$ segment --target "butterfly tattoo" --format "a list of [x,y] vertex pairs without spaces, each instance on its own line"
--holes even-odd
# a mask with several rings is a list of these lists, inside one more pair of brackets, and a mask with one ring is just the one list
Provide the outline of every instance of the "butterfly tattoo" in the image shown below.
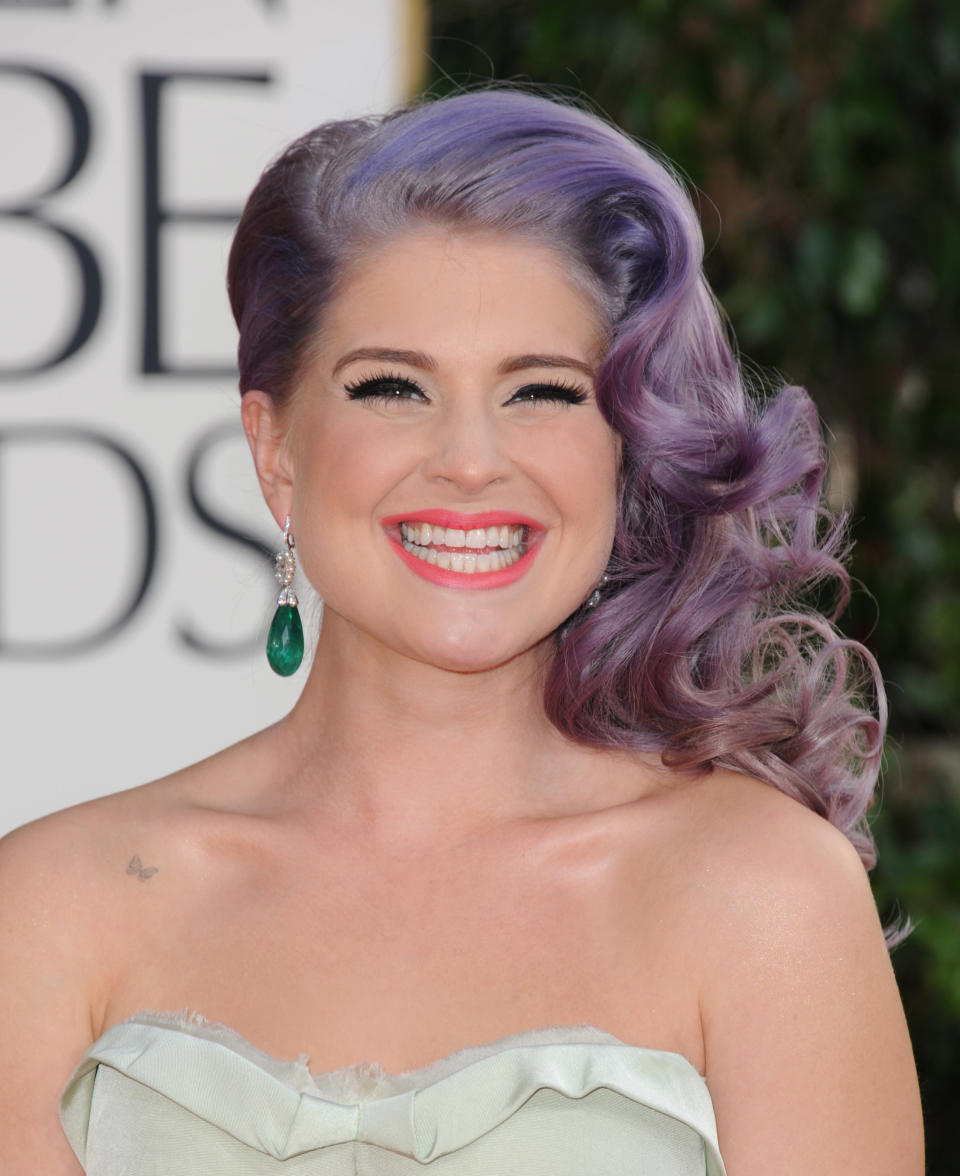
[[134,855],[130,860],[126,868],[126,873],[130,875],[136,875],[140,882],[145,882],[155,875],[158,871],[158,867],[143,867],[140,859],[138,855]]

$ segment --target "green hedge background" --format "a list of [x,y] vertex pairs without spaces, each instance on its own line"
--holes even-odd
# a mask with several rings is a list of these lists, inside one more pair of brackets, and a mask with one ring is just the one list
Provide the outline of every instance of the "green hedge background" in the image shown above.
[[661,148],[695,186],[709,251],[707,270],[749,359],[809,388],[819,404],[832,448],[831,498],[852,511],[857,591],[842,626],[876,652],[888,684],[892,713],[883,793],[873,821],[881,855],[873,880],[882,916],[908,915],[916,929],[893,956],[914,1041],[925,1108],[930,1176],[957,1171],[952,1119],[960,1107],[960,400],[960,6],[947,0],[816,0],[771,4],[756,0],[434,0],[430,17],[431,91],[438,93],[494,78],[546,83],[573,97],[585,96],[630,133]]

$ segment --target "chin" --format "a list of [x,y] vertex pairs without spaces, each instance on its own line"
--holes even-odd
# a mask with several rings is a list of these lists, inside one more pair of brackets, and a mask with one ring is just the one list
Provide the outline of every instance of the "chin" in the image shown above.
[[530,652],[532,647],[523,643],[512,643],[475,633],[459,636],[455,634],[437,635],[427,648],[422,648],[415,653],[419,660],[444,670],[460,673],[479,673],[492,670]]

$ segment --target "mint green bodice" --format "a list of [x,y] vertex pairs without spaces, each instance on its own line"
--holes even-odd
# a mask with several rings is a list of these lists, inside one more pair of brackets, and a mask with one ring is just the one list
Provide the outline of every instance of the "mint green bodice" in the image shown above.
[[390,1075],[370,1064],[313,1076],[304,1059],[286,1063],[261,1052],[230,1030],[195,1017],[142,1013],[109,1029],[88,1051],[65,1086],[60,1119],[87,1176],[539,1176],[724,1176],[711,1101],[704,1079],[682,1055],[630,1046],[591,1028],[538,1030],[467,1050],[403,1075]]

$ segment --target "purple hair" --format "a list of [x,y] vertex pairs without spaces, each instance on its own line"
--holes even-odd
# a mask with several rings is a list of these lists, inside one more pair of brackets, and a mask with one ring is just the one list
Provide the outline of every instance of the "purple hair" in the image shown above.
[[839,612],[848,598],[841,525],[828,519],[820,504],[825,462],[814,405],[801,389],[789,386],[770,396],[749,395],[724,322],[702,273],[703,243],[693,206],[668,167],[617,129],[583,110],[512,89],[496,88],[418,104],[385,116],[324,124],[295,142],[267,169],[245,207],[229,259],[229,292],[239,330],[240,391],[259,387],[283,402],[323,322],[323,310],[352,261],[377,243],[424,222],[517,234],[563,253],[573,278],[592,294],[609,328],[609,346],[598,376],[598,404],[623,441],[618,525],[600,604],[579,610],[561,627],[545,690],[546,711],[561,733],[588,745],[655,751],[672,767],[707,770],[716,763],[765,780],[825,817],[850,837],[868,869],[875,855],[864,817],[879,769],[885,719],[884,689],[867,650],[842,638],[812,602],[832,584]]

